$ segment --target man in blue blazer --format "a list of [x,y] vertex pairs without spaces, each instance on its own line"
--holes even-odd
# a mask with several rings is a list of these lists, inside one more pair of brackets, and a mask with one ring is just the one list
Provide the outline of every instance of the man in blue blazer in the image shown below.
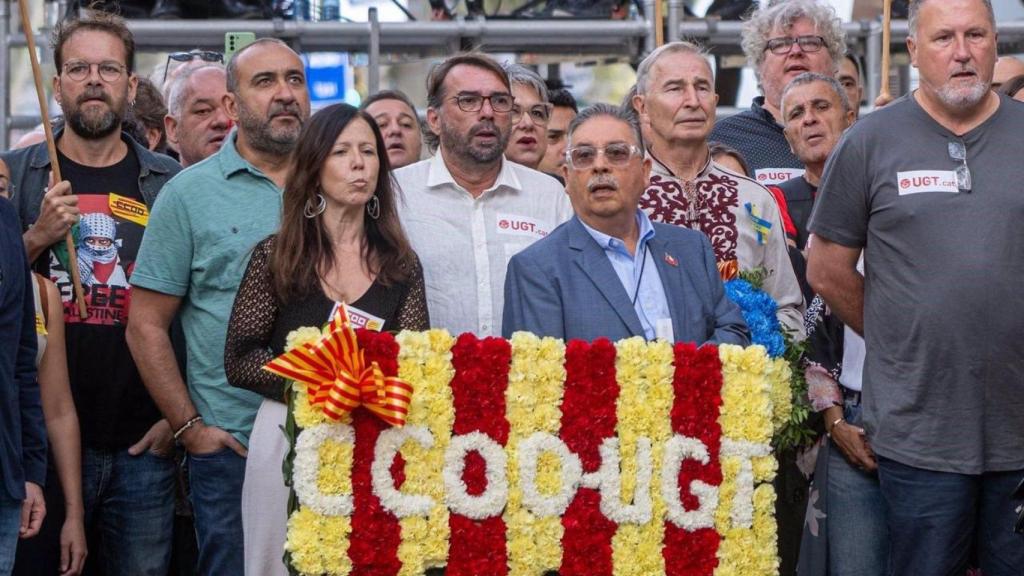
[[637,205],[648,181],[651,163],[644,157],[639,125],[614,106],[598,104],[580,113],[569,126],[567,160],[563,173],[576,216],[510,259],[506,279],[502,334],[507,338],[515,331],[527,331],[542,336],[591,341],[601,337],[616,340],[635,336],[679,342],[749,344],[749,332],[738,307],[726,297],[709,241],[703,233],[670,225],[653,224]]
[[12,568],[18,539],[35,536],[46,513],[42,490],[46,475],[46,433],[35,366],[37,347],[34,300],[27,256],[21,235],[21,227],[14,207],[4,198],[0,196],[0,479],[0,574],[9,574]]

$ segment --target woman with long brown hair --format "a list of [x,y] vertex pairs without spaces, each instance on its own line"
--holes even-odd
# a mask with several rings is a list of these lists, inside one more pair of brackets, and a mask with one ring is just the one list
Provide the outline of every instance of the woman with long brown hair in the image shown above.
[[295,165],[283,191],[283,213],[280,231],[256,245],[236,297],[228,329],[225,353],[225,369],[229,383],[265,396],[251,435],[242,500],[246,574],[288,574],[281,559],[287,520],[288,491],[283,482],[280,466],[289,446],[279,428],[285,422],[285,380],[261,369],[264,364],[285,351],[286,335],[297,327],[325,325],[339,303],[345,303],[356,324],[391,331],[428,329],[428,319],[422,271],[402,229],[396,211],[397,198],[383,139],[372,117],[348,105],[339,103],[313,114],[302,131],[295,152]]

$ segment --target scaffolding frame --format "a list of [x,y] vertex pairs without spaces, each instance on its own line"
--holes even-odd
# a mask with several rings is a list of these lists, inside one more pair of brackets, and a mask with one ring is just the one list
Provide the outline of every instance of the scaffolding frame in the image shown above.
[[[343,51],[367,54],[367,81],[370,92],[379,90],[381,55],[439,56],[473,48],[491,52],[524,53],[553,56],[567,62],[599,55],[626,57],[635,63],[655,47],[654,0],[643,0],[645,16],[629,20],[458,19],[444,22],[380,22],[375,8],[370,8],[367,22],[314,22],[283,20],[129,20],[138,51],[173,51],[186,46],[221,50],[226,31],[253,31],[257,37],[274,37],[286,41],[298,51]],[[682,0],[667,0],[665,41],[688,39],[699,41],[717,55],[740,54],[741,22],[712,19],[683,20]],[[11,130],[31,128],[40,122],[39,116],[15,115],[10,111],[11,50],[27,46],[24,33],[12,30],[12,0],[0,0],[0,127],[0,150],[8,149]],[[845,23],[848,49],[863,58],[866,95],[877,94],[882,81],[880,74],[882,28],[879,20]],[[45,24],[36,37],[37,46],[46,46],[46,35],[66,9],[66,0],[44,0]],[[998,24],[1000,46],[1019,50],[1024,41],[1024,21]],[[903,51],[907,34],[906,21],[893,21],[891,41],[893,51]],[[905,84],[907,74],[901,74],[900,85]]]

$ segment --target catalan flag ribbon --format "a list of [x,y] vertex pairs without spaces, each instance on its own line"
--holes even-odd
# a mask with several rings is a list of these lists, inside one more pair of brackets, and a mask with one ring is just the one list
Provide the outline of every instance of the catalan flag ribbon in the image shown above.
[[745,203],[745,208],[753,223],[755,231],[757,232],[758,244],[762,245],[766,243],[772,226],[771,222],[761,217],[756,207],[751,202]]
[[333,420],[337,420],[361,405],[391,425],[401,428],[405,423],[413,388],[407,381],[384,374],[377,362],[366,363],[363,351],[359,348],[356,334],[349,321],[347,307],[341,305],[319,341],[295,346],[263,367],[270,372],[306,385],[310,405],[319,405],[324,413]]

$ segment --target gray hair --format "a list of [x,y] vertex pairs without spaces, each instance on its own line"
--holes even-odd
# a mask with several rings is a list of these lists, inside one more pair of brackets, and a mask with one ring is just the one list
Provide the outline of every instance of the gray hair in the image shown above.
[[[707,53],[705,49],[698,44],[686,41],[676,41],[658,47],[644,58],[637,68],[636,93],[643,96],[647,93],[650,72],[654,65],[662,56],[679,53],[692,54],[700,57],[706,59]],[[714,76],[714,72],[712,68],[712,81]],[[708,67],[711,68],[709,63]]]
[[277,38],[269,37],[263,37],[256,40],[240,49],[232,55],[226,66],[226,88],[228,92],[235,94],[238,90],[238,79],[237,60],[241,54],[256,46],[268,44],[273,44],[282,46],[291,50],[291,47],[285,42]]
[[743,24],[741,45],[749,64],[754,70],[760,83],[760,68],[764,61],[767,43],[773,30],[779,28],[787,32],[798,19],[805,18],[812,21],[819,33],[825,40],[825,44],[836,67],[846,51],[845,34],[842,24],[833,7],[821,3],[817,0],[788,0],[780,2],[773,2],[753,12],[748,20]]
[[582,110],[570,123],[567,129],[567,142],[566,149],[571,148],[573,135],[578,128],[587,121],[593,118],[601,116],[608,117],[624,122],[629,126],[635,137],[635,143],[642,151],[644,148],[642,134],[640,125],[635,115],[632,115],[621,107],[605,103],[599,103],[590,106]]
[[629,116],[639,123],[639,114],[632,101],[637,94],[637,84],[634,83],[627,92],[620,105],[620,109],[622,113]]
[[532,88],[537,92],[541,101],[545,103],[549,103],[549,96],[546,84],[542,78],[535,72],[519,64],[513,63],[504,63],[501,67],[505,70],[511,84],[516,84]]
[[[916,38],[918,16],[921,5],[925,4],[927,0],[910,0],[908,8],[908,35],[913,38]],[[996,23],[991,0],[981,0],[987,11],[989,20],[994,30],[996,27]]]
[[844,113],[848,113],[852,110],[850,101],[845,91],[842,86],[836,78],[829,76],[811,72],[806,72],[797,76],[786,85],[782,93],[781,102],[785,102],[786,95],[793,89],[799,86],[811,84],[817,82],[825,83],[839,99]]
[[169,84],[167,92],[167,101],[168,115],[180,120],[181,113],[187,99],[191,94],[192,90],[189,84],[190,79],[198,72],[202,70],[213,69],[224,71],[226,67],[217,63],[206,63],[203,65],[188,68],[180,74],[174,77]]

